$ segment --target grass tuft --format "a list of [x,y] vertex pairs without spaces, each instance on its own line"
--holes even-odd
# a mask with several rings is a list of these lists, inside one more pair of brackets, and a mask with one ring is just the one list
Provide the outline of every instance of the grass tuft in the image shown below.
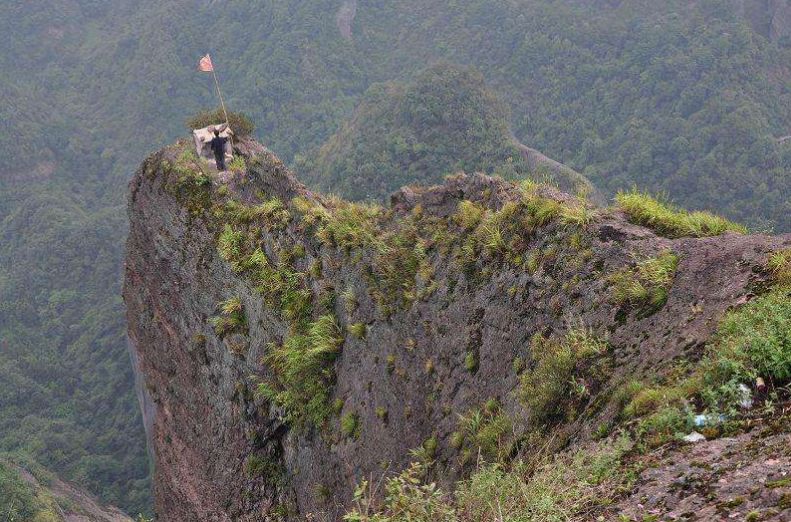
[[627,215],[629,221],[652,229],[662,236],[670,238],[689,237],[704,237],[720,235],[726,232],[747,233],[746,227],[705,211],[688,212],[663,202],[653,196],[634,190],[627,192],[620,192],[616,197],[616,206]]
[[791,287],[791,248],[772,253],[769,257],[768,264],[768,268],[776,284],[783,286]]
[[355,413],[348,413],[342,417],[340,421],[341,431],[345,437],[350,438],[358,438],[360,429],[359,416]]
[[332,382],[332,377],[328,369],[339,353],[343,340],[340,330],[333,315],[324,315],[308,325],[306,333],[290,335],[282,345],[270,345],[268,352],[263,361],[270,366],[275,374],[275,383],[261,383],[258,392],[284,409],[286,420],[300,426],[308,420],[319,427],[331,414],[330,394]]
[[608,343],[584,328],[576,328],[569,331],[561,342],[556,342],[537,335],[531,342],[531,352],[535,363],[521,374],[520,395],[527,408],[533,421],[540,425],[547,425],[573,418],[581,404],[597,391],[596,389],[605,378],[608,370],[604,356],[608,350]]
[[628,304],[648,315],[661,309],[666,303],[679,260],[678,256],[670,252],[664,252],[657,257],[646,259],[637,263],[634,268],[624,268],[610,277],[610,281],[613,285],[613,298],[617,304]]
[[347,327],[350,334],[356,338],[361,340],[365,339],[367,331],[367,326],[363,323],[356,323],[350,325]]

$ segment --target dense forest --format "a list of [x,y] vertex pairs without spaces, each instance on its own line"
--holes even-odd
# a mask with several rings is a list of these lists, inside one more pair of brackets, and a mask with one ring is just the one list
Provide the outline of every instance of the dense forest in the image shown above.
[[[777,138],[791,133],[791,49],[787,40],[756,27],[760,5],[733,0],[638,2],[529,0],[453,2],[321,0],[316,2],[231,0],[222,6],[195,0],[162,1],[35,0],[0,4],[0,28],[7,37],[0,58],[0,154],[0,295],[0,450],[24,450],[48,467],[134,513],[148,510],[148,465],[126,346],[118,282],[125,234],[124,193],[126,180],[144,154],[187,132],[182,122],[196,111],[216,106],[211,78],[195,71],[196,60],[211,51],[230,106],[252,115],[260,139],[289,163],[304,166],[307,174],[328,158],[328,146],[366,110],[390,110],[396,137],[409,111],[436,110],[397,101],[436,62],[462,65],[500,101],[492,105],[498,144],[481,143],[450,164],[431,161],[413,170],[398,154],[371,164],[386,167],[371,196],[404,182],[437,179],[437,168],[492,169],[504,146],[501,138],[506,122],[517,139],[582,172],[605,194],[636,185],[691,208],[710,208],[757,229],[791,230],[791,142],[780,143]],[[367,173],[365,155],[383,151],[383,141],[370,138],[328,161],[334,191],[354,195],[348,180]],[[489,98],[468,97],[462,114],[473,115]],[[412,151],[431,144],[425,134],[410,135]],[[441,137],[449,151],[462,150],[450,135]],[[447,91],[468,88],[466,80],[447,84]],[[386,104],[370,105],[375,96],[384,96]]]
[[392,82],[375,84],[366,91],[352,118],[320,148],[318,153],[294,158],[305,182],[325,192],[342,194],[351,199],[381,199],[403,186],[419,181],[424,184],[436,184],[442,181],[443,176],[457,172],[483,172],[509,179],[530,177],[545,180],[571,192],[589,193],[594,190],[584,177],[572,171],[552,172],[545,165],[532,166],[524,157],[519,145],[511,135],[508,109],[485,84],[484,78],[478,71],[447,64],[438,64],[418,73],[414,81],[407,84]]

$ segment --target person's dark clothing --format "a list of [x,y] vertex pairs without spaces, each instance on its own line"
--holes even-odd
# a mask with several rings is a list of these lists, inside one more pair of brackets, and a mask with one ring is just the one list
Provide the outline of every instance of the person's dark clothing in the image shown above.
[[213,151],[216,162],[217,168],[220,172],[225,170],[225,145],[228,139],[223,137],[215,136],[210,143],[211,150]]

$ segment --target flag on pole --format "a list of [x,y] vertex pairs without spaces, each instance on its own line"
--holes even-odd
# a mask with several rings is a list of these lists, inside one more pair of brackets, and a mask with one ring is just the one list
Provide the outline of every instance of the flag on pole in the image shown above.
[[201,58],[199,62],[198,69],[202,72],[213,72],[214,70],[212,62],[209,54],[207,54]]

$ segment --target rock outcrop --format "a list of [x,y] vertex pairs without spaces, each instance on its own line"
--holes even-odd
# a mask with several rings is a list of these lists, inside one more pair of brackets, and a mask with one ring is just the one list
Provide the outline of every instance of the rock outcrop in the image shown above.
[[[697,360],[727,310],[748,301],[766,277],[762,270],[770,252],[790,246],[791,238],[728,233],[717,237],[668,239],[629,222],[619,210],[586,208],[586,203],[547,187],[520,187],[483,175],[458,175],[435,187],[403,189],[392,196],[390,209],[350,204],[307,191],[272,153],[251,142],[242,147],[247,167],[222,183],[206,164],[190,158],[186,142],[149,156],[130,183],[127,255],[124,293],[131,345],[153,421],[150,435],[155,459],[155,500],[159,520],[337,520],[344,513],[360,480],[403,469],[416,455],[430,453],[433,476],[444,485],[464,476],[475,463],[463,458],[464,447],[451,440],[461,416],[495,401],[514,426],[513,454],[528,454],[535,416],[523,398],[532,392],[520,386],[520,367],[532,365],[543,339],[559,339],[576,327],[604,339],[608,348],[597,363],[598,374],[586,378],[587,396],[559,397],[565,412],[557,423],[559,447],[590,439],[592,430],[618,414],[610,392],[626,380],[662,374],[680,359]],[[614,274],[628,274],[638,262],[670,253],[678,263],[665,299],[648,307],[613,297]],[[316,363],[300,366],[287,357],[299,351]]]

